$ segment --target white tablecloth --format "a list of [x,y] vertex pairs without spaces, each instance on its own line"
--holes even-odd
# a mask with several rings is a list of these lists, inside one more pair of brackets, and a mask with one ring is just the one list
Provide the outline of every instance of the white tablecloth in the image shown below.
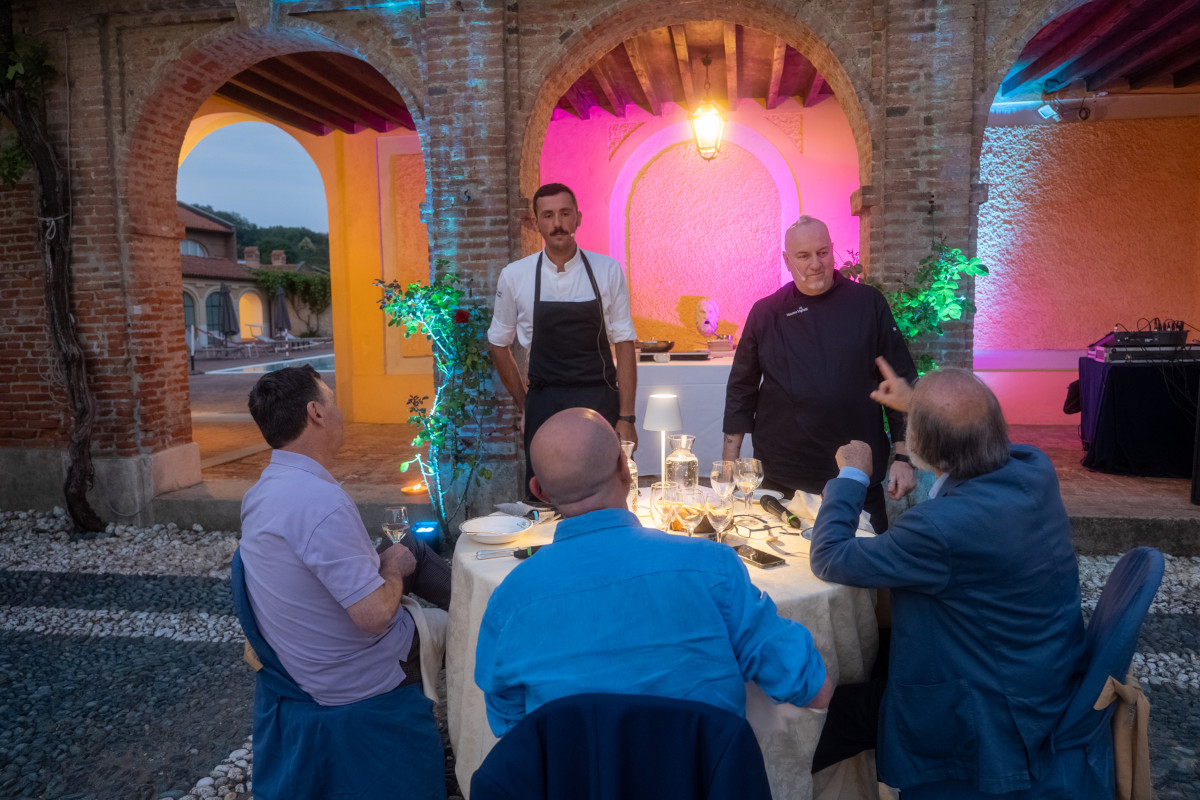
[[[726,387],[733,359],[731,354],[705,361],[679,361],[668,363],[641,361],[638,366],[638,383],[635,406],[639,444],[635,459],[640,475],[661,475],[661,441],[659,432],[646,430],[643,426],[649,394],[669,393],[678,395],[682,425],[682,430],[667,433],[684,433],[697,436],[692,450],[699,460],[700,476],[707,479],[713,461],[720,460],[723,440],[723,421]],[[753,454],[752,437],[747,434],[742,447],[742,455],[748,457]]]
[[[865,681],[878,647],[876,622],[869,592],[829,583],[816,579],[807,563],[808,542],[797,535],[780,538],[786,550],[800,554],[787,558],[788,565],[767,571],[750,566],[752,581],[775,601],[781,616],[802,622],[810,631],[835,683]],[[488,727],[483,695],[474,682],[476,638],[491,593],[518,562],[514,558],[476,559],[476,551],[495,548],[480,546],[465,535],[459,539],[453,562],[452,600],[446,652],[449,736],[456,756],[456,771],[462,790],[467,794],[471,777],[497,740]],[[758,735],[775,799],[808,800],[813,797],[872,798],[877,796],[872,752],[821,772],[815,791],[810,773],[811,762],[824,716],[806,710],[788,715],[786,730]],[[506,548],[550,542],[553,525],[541,525]],[[756,543],[760,549],[769,550],[762,542]]]

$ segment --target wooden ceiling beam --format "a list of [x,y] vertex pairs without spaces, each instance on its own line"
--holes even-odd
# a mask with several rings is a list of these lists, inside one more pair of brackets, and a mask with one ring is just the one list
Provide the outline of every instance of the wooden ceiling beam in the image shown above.
[[737,36],[736,24],[730,23],[723,23],[724,50],[726,78],[726,94],[729,111],[735,111],[740,99],[739,92],[739,78]]
[[1190,40],[1154,61],[1133,72],[1127,73],[1130,89],[1135,91],[1146,87],[1181,70],[1191,67],[1200,56],[1194,37]]
[[606,53],[592,68],[590,72],[602,94],[602,106],[616,117],[625,117],[625,112],[624,104],[616,90],[605,62],[608,57]]
[[[276,57],[278,60],[318,83],[338,92],[346,92],[348,86],[356,87],[354,94],[356,102],[386,119],[410,130],[416,130],[411,114],[400,99],[390,100],[364,84],[357,75],[351,75],[329,60],[324,60],[319,66],[307,63],[304,59],[304,53]],[[384,78],[376,73],[374,78],[386,82]],[[363,66],[373,71],[372,67],[364,63]]]
[[766,100],[766,106],[768,110],[777,107],[782,100],[779,92],[783,74],[783,70],[787,48],[787,44],[782,38],[777,36],[775,40],[774,52],[772,57],[771,74]]
[[[1200,0],[1185,0],[1139,30],[1133,30],[1120,26],[1092,43],[1071,63],[1070,68],[1061,75],[1063,85],[1084,78],[1090,88],[1096,85],[1089,76],[1097,70],[1112,62],[1118,61],[1134,48],[1139,47],[1185,15],[1200,4]],[[1141,8],[1143,3],[1139,0],[1134,8]]]
[[589,113],[590,105],[580,92],[576,85],[572,85],[564,94],[563,98],[566,102],[568,107],[567,110],[575,116],[582,120],[589,120]]
[[655,116],[661,116],[661,103],[655,94],[649,71],[642,53],[640,45],[636,39],[626,40],[623,45],[637,79],[646,103],[643,107],[647,112]]
[[694,80],[688,49],[685,27],[681,25],[671,25],[670,30],[674,46],[678,72],[682,85],[688,112],[695,109],[697,104]]
[[821,90],[825,83],[823,77],[813,64],[813,73],[811,81],[803,93],[803,101],[802,103],[804,107],[811,107],[819,101]]
[[1126,54],[1109,60],[1101,67],[1087,76],[1087,87],[1094,92],[1114,78],[1122,77],[1129,78],[1130,88],[1136,88],[1135,75],[1143,75],[1146,67],[1172,55],[1182,47],[1195,46],[1195,39],[1200,30],[1200,8],[1194,3],[1187,3],[1191,10],[1186,16],[1175,16],[1173,20],[1165,24],[1161,19],[1151,24],[1156,40]]
[[252,67],[247,71],[265,76],[284,87],[300,94],[315,98],[317,101],[359,124],[380,132],[391,130],[395,124],[355,103],[353,98],[342,92],[337,92],[299,73],[275,59],[268,59]]
[[250,109],[283,123],[317,136],[323,136],[332,132],[332,128],[324,125],[320,122],[260,96],[241,87],[226,83],[214,93],[225,97]]
[[1196,62],[1174,73],[1173,78],[1173,86],[1176,88],[1184,88],[1200,80],[1200,61]]
[[289,109],[299,114],[310,117],[328,126],[346,133],[356,133],[362,130],[363,126],[310,98],[284,87],[270,78],[247,70],[234,76],[229,83]]
[[1117,0],[1111,3],[1100,13],[1083,20],[1081,25],[1055,46],[1043,53],[1023,68],[1006,79],[1001,85],[1001,94],[1010,95],[1025,84],[1062,68],[1083,53],[1082,47],[1090,40],[1097,38],[1115,29],[1118,23],[1126,17],[1129,7],[1127,0]]

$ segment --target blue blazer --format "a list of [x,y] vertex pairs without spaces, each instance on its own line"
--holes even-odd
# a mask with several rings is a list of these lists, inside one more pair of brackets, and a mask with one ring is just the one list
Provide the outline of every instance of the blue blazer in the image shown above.
[[1034,447],[1014,445],[1006,464],[993,472],[965,481],[948,480],[936,498],[905,511],[884,536],[855,539],[855,529],[867,488],[850,479],[833,479],[827,484],[812,540],[811,565],[820,578],[856,587],[891,587],[893,628],[888,681],[880,712],[877,764],[881,780],[901,788],[950,780],[968,781],[982,792],[1001,793],[1026,789],[1047,771],[1051,758],[1049,735],[1070,699],[1083,666],[1084,638],[1077,563],[1054,469],[1048,458]]

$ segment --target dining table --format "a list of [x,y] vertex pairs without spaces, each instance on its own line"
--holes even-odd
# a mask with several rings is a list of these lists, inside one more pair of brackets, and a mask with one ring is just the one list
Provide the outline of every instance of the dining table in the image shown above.
[[[763,551],[786,553],[784,565],[770,569],[747,567],[754,585],[772,598],[781,616],[802,623],[809,630],[835,684],[862,682],[868,678],[878,649],[878,631],[871,591],[822,581],[813,574],[808,561],[809,541],[801,535],[780,535],[769,545],[766,538],[780,532],[777,521],[755,503],[740,525],[725,534],[726,544],[747,543]],[[535,524],[513,542],[501,545],[482,545],[467,535],[459,536],[453,557],[451,602],[446,647],[446,697],[449,734],[456,761],[455,770],[464,797],[469,798],[471,777],[497,741],[488,726],[484,697],[474,680],[476,640],[492,592],[521,561],[512,556],[478,559],[480,551],[505,550],[553,542],[555,522]],[[879,797],[872,750],[811,775],[811,762],[825,717],[823,712],[775,704],[753,683],[747,684],[747,714],[762,750],[773,797],[785,800]],[[648,498],[642,497],[638,508],[648,508]],[[654,527],[648,518],[642,518],[643,525]]]

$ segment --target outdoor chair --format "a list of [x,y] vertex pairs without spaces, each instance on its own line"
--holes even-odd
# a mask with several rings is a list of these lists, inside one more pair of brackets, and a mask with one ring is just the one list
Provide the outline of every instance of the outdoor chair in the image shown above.
[[[397,702],[399,693],[420,690],[408,685],[352,704],[322,707],[293,680],[259,630],[246,587],[244,566],[239,548],[231,563],[231,586],[234,609],[247,640],[262,666],[257,671],[253,714],[254,796],[257,800],[322,800],[336,796],[340,800],[394,800],[403,786],[403,797],[445,800],[443,749],[427,719],[415,718],[423,711],[410,703]],[[436,777],[435,785],[430,785],[429,775]],[[428,728],[428,738],[419,734]]]
[[762,754],[750,725],[744,718],[723,709],[693,701],[650,696],[603,694],[583,694],[557,699],[531,712],[496,744],[471,781],[471,800],[599,800],[606,797],[627,800],[666,800],[672,798],[738,798],[742,800],[770,799],[771,795]]
[[[1161,553],[1150,547],[1136,547],[1123,556],[1108,579],[1086,630],[1085,653],[1079,685],[1052,735],[1049,773],[1037,777],[1027,796],[1031,800],[1102,800],[1106,798],[1129,797],[1125,792],[1118,793],[1114,765],[1113,721],[1115,706],[1095,707],[1110,678],[1118,682],[1126,680],[1141,626],[1159,586],[1164,572],[1164,559]],[[903,800],[983,800],[990,797],[961,782],[948,782],[904,789]],[[1140,696],[1140,685],[1132,692]]]

